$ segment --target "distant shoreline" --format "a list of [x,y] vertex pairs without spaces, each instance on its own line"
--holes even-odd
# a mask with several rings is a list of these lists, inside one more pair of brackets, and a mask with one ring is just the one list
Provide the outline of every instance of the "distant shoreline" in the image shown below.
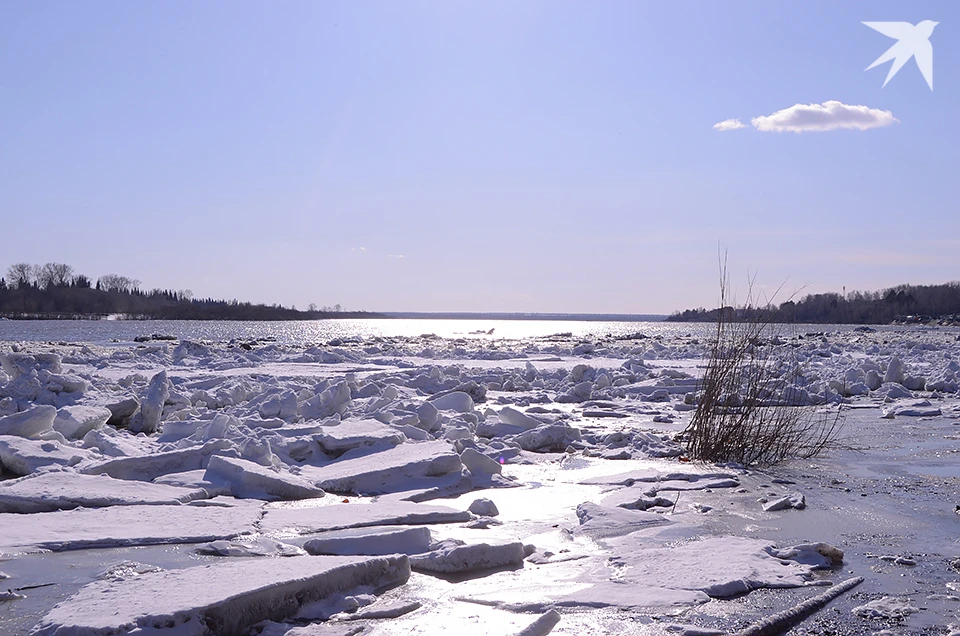
[[179,322],[196,321],[281,322],[346,319],[380,319],[384,320],[405,319],[460,320],[520,320],[603,322],[663,322],[667,315],[650,314],[514,313],[424,312],[300,312],[307,315],[271,319],[228,317],[184,318],[168,318],[142,315],[136,316],[121,314],[64,314],[60,313],[0,314],[0,320],[17,321],[109,321],[139,322],[146,321],[162,321]]

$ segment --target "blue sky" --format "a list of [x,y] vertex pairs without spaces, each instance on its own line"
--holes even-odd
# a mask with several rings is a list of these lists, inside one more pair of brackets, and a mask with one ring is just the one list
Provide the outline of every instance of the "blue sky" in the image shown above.
[[[803,293],[956,280],[960,228],[956,171],[960,163],[960,3],[942,1],[672,2],[233,2],[0,2],[0,269],[13,262],[66,262],[92,277],[116,272],[141,280],[146,288],[191,288],[194,294],[306,307],[309,302],[367,310],[664,312],[716,303],[718,244],[727,249],[733,282],[742,290],[753,272],[760,292],[780,286]],[[749,121],[798,105],[831,101],[892,113],[896,123],[866,130],[760,132]],[[882,88],[889,64],[864,72],[894,41],[860,22],[928,20],[940,21],[933,34],[934,90],[929,89],[913,60]],[[738,117],[746,128],[719,132],[713,124]]]

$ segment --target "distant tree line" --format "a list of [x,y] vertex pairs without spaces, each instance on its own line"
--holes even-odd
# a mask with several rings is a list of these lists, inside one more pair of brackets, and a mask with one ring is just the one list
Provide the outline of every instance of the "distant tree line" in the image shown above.
[[668,317],[667,321],[686,322],[715,322],[721,311],[726,312],[725,318],[750,319],[764,312],[775,311],[777,322],[792,323],[849,324],[929,323],[960,323],[960,281],[936,285],[901,285],[875,292],[854,291],[848,294],[828,293],[807,295],[798,301],[789,300],[777,306],[755,307],[728,307],[710,310],[702,308],[679,311]]
[[299,311],[295,308],[207,298],[196,299],[190,290],[173,290],[155,289],[143,291],[139,280],[116,274],[106,274],[94,281],[83,274],[76,274],[70,264],[48,263],[42,266],[18,262],[8,268],[5,277],[0,277],[0,316],[8,318],[92,318],[120,314],[133,319],[249,320],[299,320],[335,317],[377,317],[372,312],[344,312],[340,305],[319,310],[312,303],[309,311]]

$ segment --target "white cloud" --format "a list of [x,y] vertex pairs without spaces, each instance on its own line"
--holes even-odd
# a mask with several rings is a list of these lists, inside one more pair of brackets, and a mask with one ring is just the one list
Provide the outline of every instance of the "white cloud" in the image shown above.
[[865,130],[887,126],[899,122],[890,111],[875,109],[860,105],[847,105],[834,99],[820,104],[799,104],[777,111],[770,115],[753,118],[750,123],[758,130],[766,132],[820,132],[841,129],[852,129]]
[[739,119],[728,119],[713,125],[713,130],[724,131],[740,129],[746,127]]

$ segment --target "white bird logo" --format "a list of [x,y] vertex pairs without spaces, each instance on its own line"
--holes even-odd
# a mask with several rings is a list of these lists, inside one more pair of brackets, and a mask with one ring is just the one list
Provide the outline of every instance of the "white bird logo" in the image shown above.
[[888,83],[911,57],[915,58],[918,67],[929,86],[933,91],[933,50],[929,39],[934,29],[940,23],[926,20],[915,25],[905,22],[863,22],[863,24],[887,36],[899,40],[865,70],[869,70],[889,60],[894,59],[883,86]]

